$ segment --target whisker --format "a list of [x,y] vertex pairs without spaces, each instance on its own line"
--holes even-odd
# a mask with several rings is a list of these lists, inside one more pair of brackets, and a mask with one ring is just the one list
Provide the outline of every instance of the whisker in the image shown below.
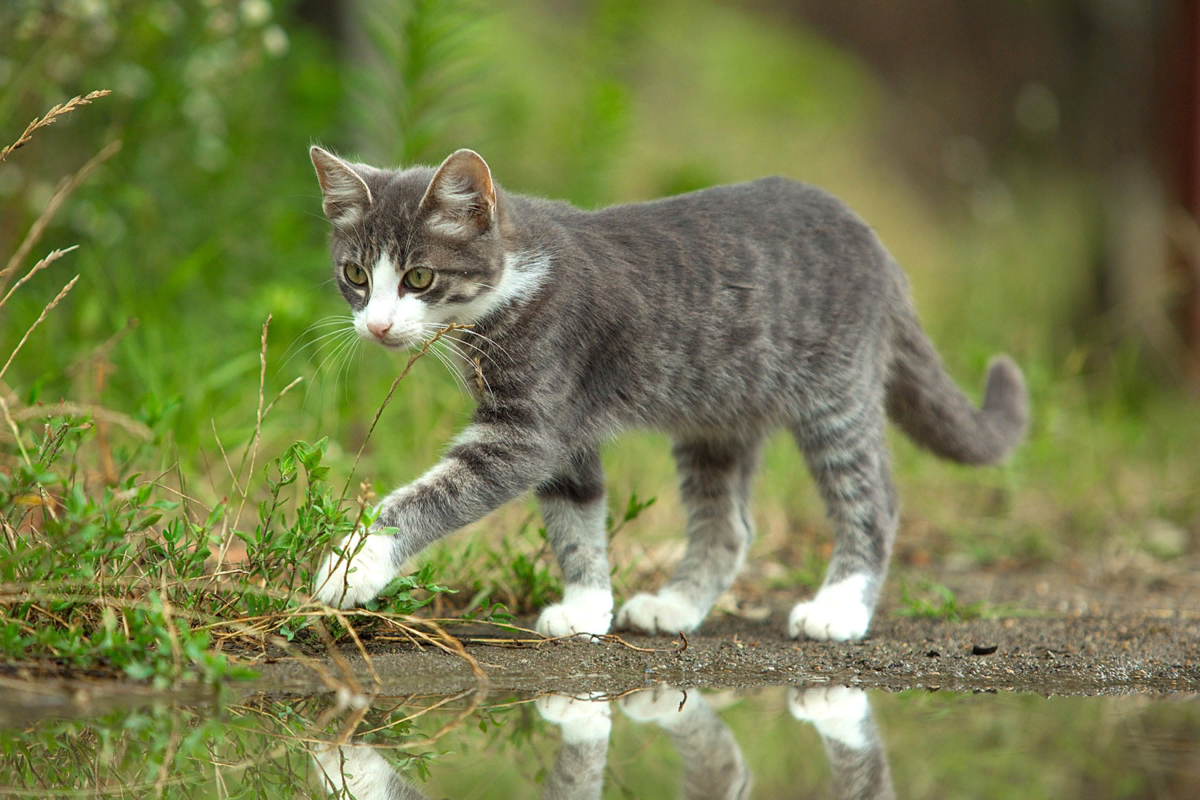
[[475,375],[483,385],[489,395],[490,395],[494,404],[495,396],[482,370],[464,353],[454,345],[462,343],[453,340],[445,339],[439,340],[445,343],[447,347],[451,349],[461,358],[474,367],[473,371]]
[[340,365],[335,376],[335,392],[339,382],[341,382],[344,374],[346,379],[343,385],[347,392],[346,396],[348,399],[349,370],[354,358],[358,355],[362,342],[360,337],[348,347],[343,353]]
[[294,339],[282,356],[283,360],[282,364],[277,368],[277,372],[287,366],[293,358],[306,348],[312,346],[317,345],[323,340],[345,329],[340,327],[333,331],[327,331],[305,341],[306,335],[320,328],[338,325],[352,325],[352,317],[344,314],[331,317],[327,317],[311,324]]
[[353,343],[353,338],[347,335],[336,341],[332,349],[324,358],[316,368],[315,371],[318,375],[323,371],[326,365],[346,347]]
[[[470,342],[463,340],[454,340],[456,344],[468,347],[478,353],[484,358],[493,366],[500,370],[500,366],[495,360],[492,355],[476,345]],[[463,352],[462,355],[467,356]]]
[[448,370],[454,380],[456,388],[465,395],[470,396],[469,388],[461,372],[453,363],[445,353],[438,349],[437,345],[443,343],[439,341],[429,350]]

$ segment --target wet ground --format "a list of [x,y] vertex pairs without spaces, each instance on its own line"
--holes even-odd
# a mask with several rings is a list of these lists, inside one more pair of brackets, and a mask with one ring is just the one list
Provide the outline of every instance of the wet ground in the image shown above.
[[[867,640],[841,644],[794,642],[781,635],[795,591],[740,588],[689,638],[628,635],[600,644],[537,641],[527,634],[474,623],[448,627],[487,676],[483,678],[460,656],[378,635],[366,642],[370,662],[353,646],[316,666],[285,658],[263,665],[260,681],[213,696],[201,691],[184,696],[74,677],[29,682],[13,669],[0,679],[0,796],[242,797],[477,798],[835,797],[840,798],[1200,798],[1200,601],[1196,565],[1178,560],[1169,565],[1068,563],[1028,570],[917,571],[899,566]],[[946,586],[966,620],[912,617],[917,587]]]

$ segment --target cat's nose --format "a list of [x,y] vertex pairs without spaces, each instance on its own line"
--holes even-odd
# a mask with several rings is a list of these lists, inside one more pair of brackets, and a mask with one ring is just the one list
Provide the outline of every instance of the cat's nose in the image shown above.
[[389,322],[368,322],[367,325],[368,330],[377,338],[382,341],[393,325]]

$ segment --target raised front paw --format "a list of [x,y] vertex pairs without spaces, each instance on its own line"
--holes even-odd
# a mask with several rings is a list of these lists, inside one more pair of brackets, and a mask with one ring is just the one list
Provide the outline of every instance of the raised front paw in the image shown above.
[[866,633],[872,613],[865,603],[865,591],[867,584],[866,576],[853,576],[821,589],[812,601],[798,604],[791,611],[788,624],[788,633],[791,638],[807,637],[811,639],[825,641],[844,641],[862,638]]
[[853,749],[861,749],[867,744],[861,723],[870,715],[869,702],[866,693],[860,689],[838,686],[810,689],[790,688],[788,694],[788,707],[792,716],[799,720],[811,722],[822,736],[834,739]]
[[383,534],[370,535],[356,530],[337,548],[325,557],[315,575],[314,596],[326,605],[344,609],[358,607],[377,596],[396,576],[396,566],[394,562],[394,541],[392,536]]
[[684,596],[670,589],[665,589],[655,594],[639,594],[630,599],[621,609],[617,617],[617,628],[637,630],[649,634],[661,633],[670,635],[682,632],[687,633],[695,630],[703,620],[705,612],[698,608]]

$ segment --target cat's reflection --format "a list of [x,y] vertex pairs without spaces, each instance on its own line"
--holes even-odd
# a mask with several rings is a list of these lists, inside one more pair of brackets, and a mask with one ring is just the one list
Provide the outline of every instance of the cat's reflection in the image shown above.
[[680,755],[684,768],[682,796],[689,799],[738,800],[749,796],[751,781],[741,750],[729,729],[697,690],[686,692],[671,687],[661,686],[632,694],[619,701],[622,710],[629,718],[642,723],[653,722],[661,728]]
[[[670,740],[684,765],[681,796],[690,800],[739,800],[750,796],[751,777],[740,748],[730,729],[699,693],[661,686],[626,695],[616,704],[592,697],[544,696],[535,701],[540,716],[561,729],[561,743],[554,765],[547,774],[543,795],[548,800],[583,800],[602,796],[613,705],[618,705],[625,715],[636,722],[656,724]],[[885,752],[864,690],[843,687],[790,688],[786,705],[793,718],[811,723],[821,737],[830,765],[837,800],[889,800],[894,794]],[[370,746],[347,745],[315,751],[314,756],[327,795],[365,800],[415,800],[425,795],[399,777],[389,763]]]
[[793,718],[811,722],[820,736],[830,763],[835,799],[840,800],[890,800],[895,796],[885,751],[864,690],[838,686],[812,689],[793,688],[788,691],[788,708]]

